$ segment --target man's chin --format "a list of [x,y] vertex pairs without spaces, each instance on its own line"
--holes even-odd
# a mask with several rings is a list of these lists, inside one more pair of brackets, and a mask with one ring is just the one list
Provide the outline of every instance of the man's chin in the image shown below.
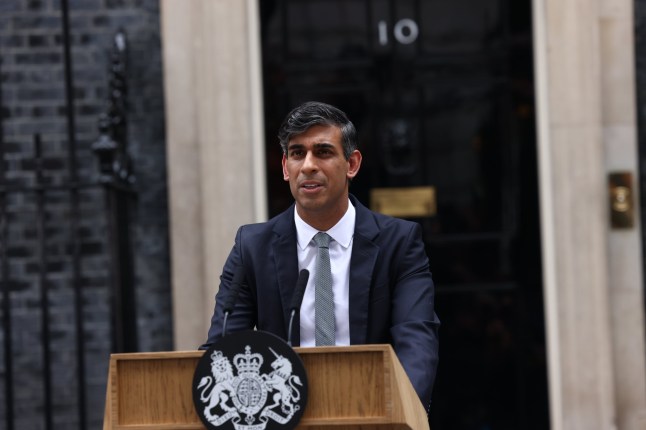
[[297,205],[301,211],[310,213],[314,214],[328,210],[327,201],[321,196],[300,196],[296,200]]
[[305,199],[301,198],[297,200],[297,204],[302,211],[315,212],[322,210],[323,206],[323,204],[321,201],[313,199]]

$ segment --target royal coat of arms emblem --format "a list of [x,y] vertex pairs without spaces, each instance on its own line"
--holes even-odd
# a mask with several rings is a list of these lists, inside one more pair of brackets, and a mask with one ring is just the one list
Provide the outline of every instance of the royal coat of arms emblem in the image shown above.
[[297,425],[306,403],[306,375],[301,361],[297,354],[279,338],[267,333],[252,331],[228,336],[215,343],[205,354],[198,365],[194,378],[194,403],[199,416],[208,428],[232,428],[236,430],[256,430],[293,428]]

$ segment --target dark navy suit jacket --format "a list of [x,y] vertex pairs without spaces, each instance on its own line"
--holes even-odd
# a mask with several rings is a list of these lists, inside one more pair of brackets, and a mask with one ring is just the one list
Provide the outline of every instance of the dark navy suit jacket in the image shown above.
[[[350,344],[368,344],[387,343],[391,344],[424,405],[429,406],[438,360],[438,333],[439,321],[434,311],[434,288],[419,224],[374,213],[349,196],[356,209],[356,218],[350,267],[349,300]],[[228,293],[235,268],[241,265],[245,268],[245,285],[227,322],[227,332],[256,328],[287,339],[289,309],[298,275],[296,233],[293,204],[289,209],[265,223],[245,225],[238,230],[233,248],[224,266],[207,342],[201,348],[206,348],[221,336],[223,316],[222,303]],[[299,324],[296,318],[292,335],[292,344],[299,345]]]

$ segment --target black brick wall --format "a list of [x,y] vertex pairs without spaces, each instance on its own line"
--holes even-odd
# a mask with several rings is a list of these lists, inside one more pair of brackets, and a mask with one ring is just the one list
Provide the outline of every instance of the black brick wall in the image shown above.
[[[2,322],[6,314],[0,309],[0,428],[5,428],[8,413],[6,406],[7,366],[4,343],[10,329],[15,429],[46,429],[46,405],[44,383],[42,278],[48,292],[47,304],[52,390],[52,421],[54,429],[101,428],[107,368],[111,345],[111,309],[110,305],[108,237],[103,190],[100,186],[84,188],[79,192],[78,236],[81,253],[80,268],[87,413],[86,425],[79,423],[78,376],[76,313],[73,283],[73,228],[70,190],[48,191],[41,195],[24,189],[37,183],[33,134],[40,133],[42,140],[43,183],[62,186],[74,179],[70,172],[66,112],[61,0],[1,0],[0,5],[0,163],[0,186],[10,191],[0,196],[0,234],[7,260],[0,263],[0,281],[5,276],[0,292],[10,289],[10,328]],[[172,349],[168,228],[159,5],[157,0],[69,0],[76,131],[77,178],[80,183],[96,183],[98,168],[91,147],[98,135],[97,119],[107,108],[109,54],[115,32],[122,28],[128,36],[128,150],[133,160],[136,194],[130,220],[134,260],[140,352]],[[44,209],[43,228],[40,235],[39,205]]]

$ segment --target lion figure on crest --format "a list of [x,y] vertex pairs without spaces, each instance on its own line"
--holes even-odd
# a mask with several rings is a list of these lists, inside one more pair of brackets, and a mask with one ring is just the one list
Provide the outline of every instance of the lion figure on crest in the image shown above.
[[211,414],[212,409],[219,405],[221,409],[228,412],[236,409],[234,407],[227,405],[231,394],[234,390],[232,383],[234,377],[232,366],[228,359],[219,351],[214,351],[211,356],[211,370],[212,376],[205,376],[201,379],[197,389],[201,389],[200,398],[203,403],[209,402],[204,411],[205,417],[211,422],[217,419],[219,416]]

